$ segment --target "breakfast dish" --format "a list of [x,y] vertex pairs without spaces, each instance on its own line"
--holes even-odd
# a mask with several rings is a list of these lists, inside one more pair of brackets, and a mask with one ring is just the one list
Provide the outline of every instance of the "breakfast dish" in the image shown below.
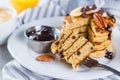
[[114,16],[106,12],[101,8],[102,9],[96,9],[98,8],[94,5],[92,6],[80,7],[75,9],[69,14],[64,17],[62,21],[63,21],[64,24],[62,28],[60,37],[54,42],[53,42],[51,46],[51,50],[53,54],[58,54],[62,60],[63,58],[67,63],[71,64],[73,68],[78,68],[81,63],[85,58],[89,56],[89,57],[94,58],[98,58],[106,56],[107,51],[108,52],[111,53],[112,43],[112,38],[111,40],[112,35],[112,31],[115,26],[116,22]]
[[[25,30],[34,25],[41,25],[45,24],[51,26],[63,26],[62,22],[60,21],[64,18],[62,17],[53,17],[55,18],[50,18],[42,19],[28,23],[25,24],[20,26],[10,37],[8,41],[8,45],[7,46],[9,51],[13,58],[17,61],[23,66],[28,69],[32,71],[42,75],[49,76],[62,79],[69,80],[83,80],[94,79],[110,75],[112,75],[112,73],[108,71],[94,68],[89,69],[83,66],[81,66],[75,70],[72,70],[71,65],[67,64],[68,63],[64,62],[63,63],[64,59],[63,60],[55,59],[57,58],[57,54],[54,61],[46,62],[46,61],[50,59],[45,59],[44,63],[40,58],[39,60],[41,61],[37,61],[36,58],[37,57],[41,55],[39,54],[48,55],[44,53],[37,53],[33,51],[27,46],[27,42],[25,37],[23,33],[25,32]],[[98,59],[98,60],[100,63],[109,65],[109,66],[114,68],[118,70],[120,70],[120,57],[119,59],[120,53],[119,54],[120,50],[120,35],[119,37],[120,32],[117,28],[116,26],[115,29],[113,31],[112,41],[116,50],[115,49],[116,55],[111,60],[107,59],[104,57]],[[108,52],[108,55],[110,56],[105,56],[111,58],[109,57],[113,54]],[[82,40],[83,38],[82,42],[84,39],[89,40],[83,37]],[[87,74],[87,78],[86,76]],[[42,58],[43,60],[43,57]]]

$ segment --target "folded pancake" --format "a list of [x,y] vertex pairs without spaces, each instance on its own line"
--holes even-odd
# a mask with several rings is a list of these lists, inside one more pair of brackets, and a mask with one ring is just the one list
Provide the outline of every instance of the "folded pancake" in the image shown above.
[[71,33],[72,35],[72,31],[70,30],[63,29],[61,33],[59,38],[53,43],[52,42],[51,49],[52,53],[54,54],[58,53],[58,49],[59,50],[61,46],[70,35]]
[[89,22],[91,18],[91,15],[90,15],[86,18],[84,18],[80,16],[76,17],[66,16],[64,17],[63,22],[65,26],[66,27],[70,29],[73,29],[81,26],[88,25],[89,25]]
[[[106,51],[111,51],[112,46],[112,42],[110,41],[106,41],[104,42],[99,45],[98,44],[94,46],[94,50],[90,53],[89,57],[93,58],[97,58],[104,57],[106,55]],[[103,46],[103,47],[102,48],[102,46]]]
[[80,36],[86,37],[87,39],[87,31],[86,33],[87,29],[86,31],[87,26],[83,26],[79,28],[77,28],[70,30],[67,28],[63,28],[61,31],[60,37],[53,43],[52,42],[51,49],[52,53],[55,54],[62,50],[63,48],[64,50],[70,47],[71,45],[69,44],[71,44]]
[[102,49],[104,50],[98,50],[94,51],[89,54],[89,57],[94,58],[100,58],[105,56],[106,54],[106,49]]
[[69,30],[75,30],[73,31],[78,30],[79,30],[79,32],[83,33],[87,32],[87,28],[90,26],[84,25],[86,26],[81,26],[77,28],[71,29]]
[[83,44],[85,44],[89,41],[85,38],[80,36],[72,46],[63,53],[65,60],[69,60],[68,59],[72,54],[76,52],[83,46],[85,45]]
[[71,46],[72,46],[73,43],[78,39],[80,35],[78,35],[74,33],[72,33],[68,39],[62,44],[60,52],[62,50],[66,51],[64,50],[66,50]]
[[108,49],[109,50],[110,49],[112,45],[112,41],[111,40],[107,40],[99,43],[97,42],[98,43],[93,43],[94,47],[94,50],[99,50]]
[[[95,42],[102,42],[108,39],[108,32],[106,35],[106,33],[102,35],[102,33],[100,37],[100,35],[98,36],[99,35],[96,36],[94,32],[89,28],[91,27],[88,27],[88,35],[89,33],[88,37],[90,41],[94,43]],[[97,34],[97,33],[96,32],[96,34]]]
[[72,55],[67,61],[68,63],[72,64],[73,69],[74,68],[77,68],[84,59],[91,53],[93,46],[90,42],[88,42],[83,46],[81,47],[83,48],[81,48]]

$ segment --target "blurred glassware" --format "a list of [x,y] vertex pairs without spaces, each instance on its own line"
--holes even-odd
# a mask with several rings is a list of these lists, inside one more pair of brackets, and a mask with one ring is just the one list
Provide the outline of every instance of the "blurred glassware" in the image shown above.
[[18,14],[22,12],[24,10],[28,8],[34,7],[38,5],[39,1],[40,0],[10,0],[10,4],[15,8]]

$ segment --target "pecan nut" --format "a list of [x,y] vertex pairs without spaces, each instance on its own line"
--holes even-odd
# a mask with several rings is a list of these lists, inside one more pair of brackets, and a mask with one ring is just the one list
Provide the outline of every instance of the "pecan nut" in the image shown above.
[[108,24],[106,24],[104,19],[102,15],[98,13],[94,13],[93,18],[94,21],[97,26],[101,28],[105,27],[106,29],[107,25]]
[[54,61],[55,60],[53,56],[47,55],[43,55],[36,57],[36,60],[39,61],[43,61],[47,62]]

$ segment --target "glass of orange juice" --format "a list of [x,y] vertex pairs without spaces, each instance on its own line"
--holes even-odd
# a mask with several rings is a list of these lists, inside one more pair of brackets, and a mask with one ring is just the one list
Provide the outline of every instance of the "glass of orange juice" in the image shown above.
[[39,1],[40,0],[10,0],[10,4],[15,8],[18,14],[22,12],[24,10],[28,8],[34,7],[38,5]]

